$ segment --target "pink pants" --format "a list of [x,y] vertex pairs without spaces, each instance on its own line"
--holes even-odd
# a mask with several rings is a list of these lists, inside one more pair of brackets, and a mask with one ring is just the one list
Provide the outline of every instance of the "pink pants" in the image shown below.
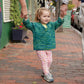
[[37,51],[36,51],[39,58],[40,58],[42,65],[42,67],[44,74],[48,74],[49,72],[50,67],[52,63],[52,51],[48,50],[39,50]]

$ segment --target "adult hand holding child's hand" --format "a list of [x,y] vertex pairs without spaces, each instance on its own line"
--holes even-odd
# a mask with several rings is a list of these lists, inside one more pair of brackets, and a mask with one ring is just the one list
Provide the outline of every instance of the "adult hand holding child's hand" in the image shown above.
[[67,6],[68,5],[64,4],[62,6],[61,4],[60,11],[60,16],[63,20],[63,18],[67,13]]
[[24,0],[19,0],[21,5],[21,16],[22,18],[26,18],[27,16],[27,8],[26,1]]
[[23,18],[27,17],[27,9],[28,8],[24,7],[22,8],[21,9],[21,17]]

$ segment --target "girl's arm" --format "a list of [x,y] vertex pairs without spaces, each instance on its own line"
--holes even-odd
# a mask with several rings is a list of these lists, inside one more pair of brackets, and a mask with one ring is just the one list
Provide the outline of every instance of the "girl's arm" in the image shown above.
[[64,19],[63,19],[59,17],[57,21],[53,22],[53,23],[55,30],[59,27],[64,23]]
[[28,15],[24,17],[23,22],[24,26],[28,29],[32,31],[34,30],[34,26],[33,22],[30,22],[29,18],[28,20]]
[[64,19],[64,17],[67,13],[67,6],[68,5],[65,4],[61,5],[60,10],[60,16],[56,22],[54,22],[55,28],[56,29],[62,25],[64,21],[63,17]]
[[33,32],[34,28],[34,23],[32,21],[31,23],[29,19],[23,19],[23,23],[25,27]]

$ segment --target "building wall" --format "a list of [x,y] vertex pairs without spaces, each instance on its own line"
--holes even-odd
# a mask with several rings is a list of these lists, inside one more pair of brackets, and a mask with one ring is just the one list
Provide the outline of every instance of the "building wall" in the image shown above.
[[[10,22],[5,22],[5,23],[2,21],[2,30],[1,31],[2,33],[1,33],[1,38],[0,38],[0,49],[1,49],[4,47],[9,43],[9,41],[11,39],[11,30],[13,25]],[[3,16],[3,6],[2,3],[4,3],[2,2],[3,0],[0,1],[1,3],[2,16]],[[25,1],[27,2],[27,6],[28,6],[28,0]],[[2,19],[3,20],[3,19]]]
[[1,0],[0,2],[0,40],[1,42],[1,38],[2,28],[2,15],[1,4]]
[[[0,49],[2,49],[9,41],[10,35],[11,31],[10,33],[11,29],[11,25],[12,26],[10,22],[6,23],[5,24],[2,20],[2,29],[1,33],[2,31],[1,36],[0,45]],[[1,0],[1,5],[2,15],[3,17],[3,8],[2,1],[4,0]]]

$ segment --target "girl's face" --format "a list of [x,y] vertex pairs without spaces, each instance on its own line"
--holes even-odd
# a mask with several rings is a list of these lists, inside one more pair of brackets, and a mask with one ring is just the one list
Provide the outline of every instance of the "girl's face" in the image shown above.
[[39,18],[42,24],[47,24],[50,20],[50,12],[45,10],[43,10],[42,13]]

